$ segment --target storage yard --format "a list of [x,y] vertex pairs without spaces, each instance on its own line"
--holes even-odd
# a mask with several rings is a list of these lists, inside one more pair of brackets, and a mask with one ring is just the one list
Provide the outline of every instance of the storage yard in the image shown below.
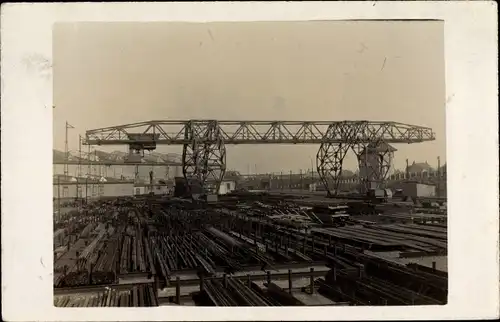
[[350,200],[272,193],[233,192],[212,203],[166,196],[148,196],[120,197],[78,205],[58,217],[54,223],[54,305],[61,307],[140,307],[169,305],[204,306],[267,306],[433,305],[446,303],[448,286],[446,261],[447,239],[446,209],[424,207],[416,208],[414,204],[394,201],[374,205],[365,200]]
[[[437,305],[447,303],[447,213],[443,198],[435,198],[435,186],[416,183],[404,184],[400,196],[393,198],[394,191],[384,185],[396,149],[389,144],[412,144],[436,139],[430,128],[393,122],[351,121],[300,122],[294,121],[267,121],[168,120],[143,122],[86,131],[85,145],[124,145],[129,147],[128,164],[139,166],[144,151],[154,151],[158,145],[182,145],[182,177],[175,177],[173,193],[149,191],[134,186],[133,194],[125,197],[81,197],[62,212],[60,194],[57,199],[58,215],[54,217],[55,305],[65,307],[119,306],[125,307],[173,305],[198,306],[335,306],[368,305]],[[226,178],[226,144],[320,144],[316,169],[325,192],[304,194],[302,175],[299,188],[292,193],[285,192],[283,178],[253,180],[264,192],[255,192]],[[342,163],[347,151],[352,151],[360,162],[356,191],[343,192]],[[73,182],[80,190],[83,182],[76,177]],[[150,172],[149,186],[154,186],[154,173]],[[296,188],[290,175],[288,189]],[[65,166],[70,165],[66,152]],[[79,159],[80,166],[87,161]]]

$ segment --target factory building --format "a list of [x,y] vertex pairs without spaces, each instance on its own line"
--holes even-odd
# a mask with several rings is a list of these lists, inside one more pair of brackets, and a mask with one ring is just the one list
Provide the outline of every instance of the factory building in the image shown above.
[[[167,166],[138,166],[137,170],[135,165],[108,166],[104,165],[89,165],[85,164],[80,166],[73,164],[66,167],[68,174],[74,176],[81,176],[87,174],[95,176],[104,177],[135,179],[137,174],[137,179],[149,180],[149,174],[152,170],[155,179],[172,179],[178,176],[182,176],[182,167],[173,165]],[[141,162],[141,160],[145,162],[155,162],[159,163],[166,162],[170,162],[181,163],[181,155],[174,153],[169,153],[165,154],[153,152],[144,156],[139,155],[136,160],[136,155],[118,151],[109,153],[97,150],[83,157],[91,161],[112,162],[119,162],[130,161]],[[63,151],[53,150],[53,161],[63,162],[66,158],[66,154]],[[57,164],[53,166],[53,174],[64,174],[65,166],[61,164]],[[73,153],[68,153],[68,161],[77,161],[80,159]]]
[[170,194],[171,190],[167,185],[163,184],[143,184],[137,183],[133,185],[133,195],[141,195],[148,194],[152,193],[156,195],[163,195]]
[[102,177],[98,179],[81,178],[59,175],[54,177],[53,186],[53,198],[58,199],[65,200],[79,198],[87,199],[92,198],[106,197],[127,196],[133,195],[133,187],[134,185],[132,181],[123,181],[112,178],[106,178]]
[[403,195],[409,197],[415,198],[436,197],[436,186],[431,184],[424,184],[416,182],[404,182],[403,184],[402,182],[402,187]]

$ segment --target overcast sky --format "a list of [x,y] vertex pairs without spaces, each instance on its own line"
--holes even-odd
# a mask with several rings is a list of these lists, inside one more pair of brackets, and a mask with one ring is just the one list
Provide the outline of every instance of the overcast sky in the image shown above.
[[[193,118],[257,120],[388,120],[431,127],[436,133],[437,141],[419,144],[396,146],[395,164],[398,169],[404,167],[406,158],[435,165],[438,155],[445,161],[445,92],[443,22],[246,22],[242,23],[97,23],[59,24],[54,27],[53,51],[54,63],[54,148],[64,150],[64,129],[66,120],[76,128],[70,132],[69,143],[70,150],[78,150],[78,135],[90,129],[156,119],[188,119]],[[311,168],[311,159],[315,159],[319,146],[270,146],[227,146],[227,166],[245,172],[276,172]],[[180,147],[160,147],[159,152],[181,152]],[[356,169],[352,154],[346,161],[347,168]],[[126,150],[125,146],[117,146],[107,150]]]

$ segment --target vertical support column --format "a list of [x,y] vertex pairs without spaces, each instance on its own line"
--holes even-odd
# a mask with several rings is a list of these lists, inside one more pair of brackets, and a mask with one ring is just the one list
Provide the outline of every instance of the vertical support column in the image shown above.
[[180,278],[178,275],[176,278],[176,302],[179,306],[181,304],[180,301],[181,303],[180,296],[181,298],[180,291]]
[[209,193],[218,193],[226,168],[226,151],[223,136],[217,121],[212,120],[208,121],[188,121],[184,126],[184,138],[191,142],[184,145],[182,161],[183,165],[183,175],[188,183],[188,187],[192,190],[196,180],[201,187],[203,191],[208,190]]
[[224,273],[223,276],[223,282],[224,288],[227,288],[228,286],[228,278],[226,273]]
[[313,294],[314,292],[314,269],[312,266],[310,269],[310,293]]
[[351,146],[347,143],[333,144],[335,143],[322,143],[316,157],[317,161],[317,170],[320,178],[329,196],[330,195],[337,195],[339,188],[343,162],[347,152]]

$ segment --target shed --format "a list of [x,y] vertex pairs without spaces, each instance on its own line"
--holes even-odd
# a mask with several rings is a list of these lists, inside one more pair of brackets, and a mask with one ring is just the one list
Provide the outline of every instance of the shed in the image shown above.
[[220,195],[227,194],[235,190],[236,188],[236,181],[230,180],[223,180],[220,185],[219,189],[219,193]]

